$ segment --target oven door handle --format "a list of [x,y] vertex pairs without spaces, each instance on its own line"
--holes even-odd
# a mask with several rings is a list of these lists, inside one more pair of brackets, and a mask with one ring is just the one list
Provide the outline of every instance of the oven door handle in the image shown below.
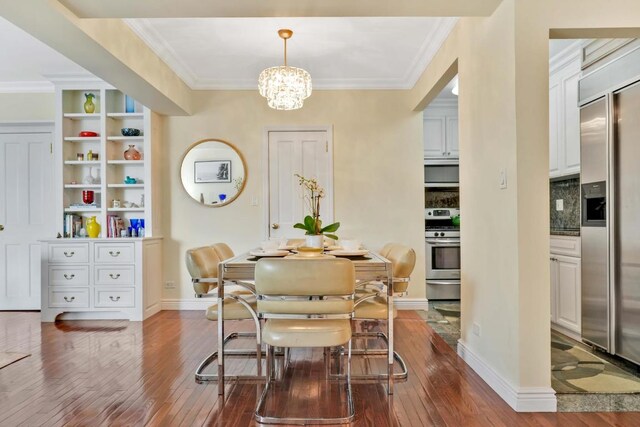
[[433,285],[459,285],[461,284],[460,280],[428,280],[430,279],[426,280],[426,284]]
[[436,246],[459,246],[460,244],[460,240],[449,240],[429,239],[425,239],[426,243]]

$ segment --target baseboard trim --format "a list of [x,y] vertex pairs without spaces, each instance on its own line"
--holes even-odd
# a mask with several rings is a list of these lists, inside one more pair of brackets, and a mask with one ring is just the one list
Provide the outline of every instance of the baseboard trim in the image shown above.
[[542,387],[515,387],[498,373],[482,358],[476,354],[459,339],[457,349],[458,355],[506,402],[517,412],[557,412],[557,401],[555,392],[552,388]]
[[[172,299],[162,299],[162,310],[205,310],[216,302],[215,298],[206,297],[204,298]],[[394,302],[398,310],[428,310],[428,300],[423,298],[396,298]]]
[[206,310],[210,306],[216,303],[216,298],[205,297],[205,298],[174,299],[162,299],[162,310]]

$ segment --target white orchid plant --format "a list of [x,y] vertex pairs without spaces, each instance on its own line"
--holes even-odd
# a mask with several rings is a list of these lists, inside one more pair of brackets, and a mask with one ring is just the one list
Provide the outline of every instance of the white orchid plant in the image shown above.
[[324,235],[334,240],[338,240],[338,236],[334,234],[340,227],[339,221],[323,227],[320,217],[320,201],[325,195],[325,190],[320,186],[315,178],[308,179],[298,174],[294,174],[299,180],[299,184],[303,189],[303,196],[306,204],[312,214],[305,216],[303,223],[295,223],[294,228],[305,230],[305,235]]

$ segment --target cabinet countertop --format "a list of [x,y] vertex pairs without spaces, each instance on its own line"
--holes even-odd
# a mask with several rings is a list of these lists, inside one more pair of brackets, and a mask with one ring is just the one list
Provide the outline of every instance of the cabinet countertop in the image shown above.
[[550,235],[554,236],[570,236],[579,237],[580,235],[580,230],[568,229],[551,229],[550,234]]

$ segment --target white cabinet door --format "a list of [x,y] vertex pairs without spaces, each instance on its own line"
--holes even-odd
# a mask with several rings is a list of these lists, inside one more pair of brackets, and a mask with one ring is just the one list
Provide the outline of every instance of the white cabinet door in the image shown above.
[[446,156],[452,158],[459,158],[458,126],[458,116],[447,116],[446,119]]
[[446,118],[444,116],[440,117],[424,117],[424,158],[436,158],[443,157],[445,153]]
[[295,174],[299,174],[308,178],[316,178],[321,186],[325,189],[325,196],[321,204],[321,218],[325,224],[330,224],[333,220],[333,198],[331,152],[327,131],[284,131],[282,132],[269,132],[268,144],[269,206],[268,236],[278,238],[302,237],[305,231],[292,228],[294,224],[303,220],[310,212],[302,196],[302,190]]
[[579,258],[561,256],[553,255],[558,260],[554,263],[557,264],[557,302],[556,323],[570,330],[579,334],[581,333],[581,262]]
[[555,176],[559,175],[559,160],[558,156],[559,152],[560,118],[559,116],[560,112],[559,106],[560,86],[558,79],[550,78],[549,101],[549,168],[550,176]]
[[557,323],[557,298],[558,276],[557,262],[554,255],[551,255],[550,260],[550,284],[551,290],[550,294],[551,300],[551,310],[550,317],[552,322]]
[[580,172],[580,111],[578,105],[578,83],[581,75],[580,66],[580,61],[568,65],[570,73],[563,80],[563,113],[564,119],[563,128],[564,132],[563,136],[564,148],[564,169],[563,174],[571,174]]
[[38,240],[54,235],[55,221],[51,209],[53,205],[52,172],[52,155],[49,150],[52,139],[51,133],[0,133],[0,224],[4,226],[4,230],[0,232],[0,310],[31,310],[40,308],[41,247]]

